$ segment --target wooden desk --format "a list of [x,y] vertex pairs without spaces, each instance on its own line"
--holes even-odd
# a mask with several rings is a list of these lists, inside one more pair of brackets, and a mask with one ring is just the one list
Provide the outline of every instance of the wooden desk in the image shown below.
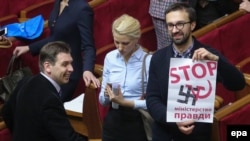
[[88,132],[87,127],[85,123],[83,121],[82,113],[80,113],[72,111],[66,110],[66,112],[69,118],[69,120],[72,126],[76,132],[82,135],[87,137],[88,136]]
[[[88,130],[86,125],[84,121],[83,122],[83,118],[82,113],[80,113],[72,111],[66,110],[66,112],[69,118],[69,120],[72,126],[76,132],[84,136],[88,137]],[[89,138],[88,141],[101,141],[101,139],[93,139]]]
[[[66,110],[66,112],[69,118],[71,124],[76,132],[87,137],[89,141],[101,141],[102,133],[102,123],[100,119],[99,111],[98,106],[98,89],[93,87],[95,86],[92,84],[88,87],[86,88],[84,93],[85,93],[83,101],[83,111],[82,113]],[[96,64],[95,67],[94,72],[97,78],[99,78],[101,82],[102,68],[102,66]]]

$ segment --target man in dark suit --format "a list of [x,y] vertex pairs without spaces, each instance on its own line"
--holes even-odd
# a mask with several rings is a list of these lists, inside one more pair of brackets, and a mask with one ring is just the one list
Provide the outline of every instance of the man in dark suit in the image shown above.
[[60,99],[60,92],[61,90],[60,85],[68,83],[70,76],[73,71],[72,63],[73,59],[71,56],[70,51],[71,51],[69,46],[63,42],[58,41],[56,42],[52,42],[47,44],[41,49],[39,57],[39,62],[40,74],[37,75],[28,79],[23,80],[23,82],[18,85],[14,92],[6,103],[3,108],[3,117],[5,122],[7,126],[12,132],[12,137],[13,141],[82,141],[86,140],[83,138],[74,131],[67,117],[63,104]]
[[13,53],[18,56],[25,53],[29,51],[33,55],[37,55],[42,47],[47,43],[53,41],[63,41],[70,45],[72,51],[71,54],[74,60],[73,64],[74,71],[70,77],[70,82],[62,86],[63,93],[61,98],[63,102],[71,100],[78,84],[81,78],[84,80],[86,87],[92,82],[97,87],[99,87],[100,83],[98,79],[94,76],[93,72],[95,60],[95,48],[93,34],[93,11],[85,0],[55,0],[54,8],[52,10],[50,16],[48,20],[48,25],[50,29],[50,34],[48,37],[33,43],[27,46],[17,46]]

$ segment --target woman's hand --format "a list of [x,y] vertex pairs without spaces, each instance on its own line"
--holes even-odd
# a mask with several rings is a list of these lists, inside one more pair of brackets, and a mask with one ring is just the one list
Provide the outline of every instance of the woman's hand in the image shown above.
[[107,96],[109,97],[110,101],[114,102],[120,105],[123,105],[124,99],[124,97],[123,96],[120,88],[118,88],[118,93],[116,94],[113,92],[111,87],[109,86],[111,85],[107,85],[106,88],[106,90],[105,91]]
[[18,56],[17,57],[29,51],[29,47],[27,46],[18,46],[14,49],[13,54],[14,55]]

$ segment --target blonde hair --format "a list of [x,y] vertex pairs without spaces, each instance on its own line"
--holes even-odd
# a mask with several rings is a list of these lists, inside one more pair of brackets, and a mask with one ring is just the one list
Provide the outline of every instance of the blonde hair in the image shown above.
[[139,39],[141,36],[141,29],[140,31],[141,26],[139,21],[131,16],[128,15],[128,14],[124,14],[118,18],[113,22],[112,27],[112,31],[113,35],[115,33],[122,35],[126,35],[133,38]]

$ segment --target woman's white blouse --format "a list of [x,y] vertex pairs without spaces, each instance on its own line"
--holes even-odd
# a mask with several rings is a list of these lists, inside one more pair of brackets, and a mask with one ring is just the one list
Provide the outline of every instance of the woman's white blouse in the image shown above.
[[[120,86],[124,99],[131,100],[133,100],[135,105],[134,109],[136,109],[141,108],[146,109],[146,104],[145,100],[139,100],[142,95],[142,66],[144,55],[146,54],[141,47],[138,50],[133,53],[129,59],[127,65],[124,60],[125,59],[121,55],[117,49],[110,52],[106,55],[104,60],[103,77],[100,94],[99,95],[99,101],[103,106],[111,104],[109,98],[104,96],[105,87],[107,83],[118,83]],[[148,75],[149,66],[152,55],[148,55],[146,61],[146,75],[144,75],[144,91],[146,91],[147,81],[148,78],[147,73]]]

